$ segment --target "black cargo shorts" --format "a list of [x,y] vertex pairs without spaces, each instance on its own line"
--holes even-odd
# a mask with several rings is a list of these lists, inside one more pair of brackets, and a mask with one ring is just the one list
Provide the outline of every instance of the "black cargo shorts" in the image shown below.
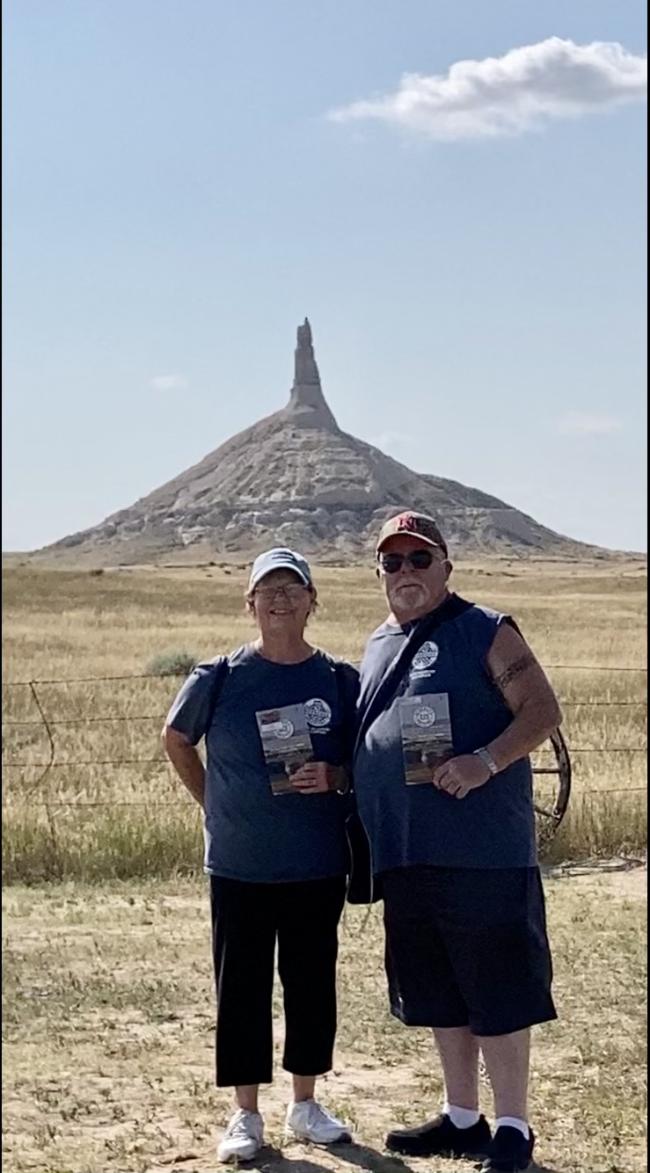
[[539,868],[481,869],[416,866],[388,871],[382,874],[386,944],[386,962],[391,1012],[407,1025],[444,1028],[466,1026],[477,1036],[493,1036],[511,1033],[557,1017],[551,994],[552,964],[546,929],[544,898]]

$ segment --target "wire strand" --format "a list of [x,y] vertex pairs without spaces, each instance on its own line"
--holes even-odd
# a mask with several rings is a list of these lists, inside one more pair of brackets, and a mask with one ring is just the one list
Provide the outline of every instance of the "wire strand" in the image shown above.
[[[52,799],[47,802],[40,800],[29,800],[30,807],[34,806],[46,808],[61,807],[91,808],[102,807],[128,807],[154,809],[163,808],[176,808],[187,805],[191,801],[188,796],[187,800],[180,799],[168,802],[154,802],[117,800],[87,801]],[[646,787],[597,788],[578,791],[575,795],[575,799],[621,793],[627,794],[640,793],[646,793]],[[15,798],[11,800],[4,800],[2,804],[3,809],[20,804],[21,799]]]
[[[28,687],[32,684],[49,685],[63,685],[85,683],[97,683],[121,681],[151,679],[160,681],[190,675],[186,670],[161,674],[149,673],[135,673],[98,677],[38,679],[31,681],[3,681],[2,686],[7,688],[16,687]],[[584,664],[567,665],[563,664],[548,664],[541,666],[549,670],[629,672],[647,673],[647,666],[594,665]]]

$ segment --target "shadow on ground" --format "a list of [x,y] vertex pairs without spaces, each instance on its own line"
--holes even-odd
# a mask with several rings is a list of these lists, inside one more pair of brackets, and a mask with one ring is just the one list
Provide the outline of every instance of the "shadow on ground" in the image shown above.
[[[399,1157],[381,1152],[370,1147],[353,1143],[323,1146],[322,1152],[330,1158],[334,1158],[334,1163],[323,1163],[303,1157],[288,1157],[283,1151],[272,1146],[265,1146],[257,1160],[242,1163],[239,1167],[247,1173],[332,1173],[337,1165],[357,1167],[372,1173],[417,1173],[410,1165]],[[167,1166],[168,1173],[218,1173],[227,1167],[219,1163],[214,1155],[195,1164],[197,1154],[189,1154],[186,1158],[178,1157]],[[443,1173],[454,1169],[459,1173],[465,1170],[480,1168],[480,1162],[439,1159],[434,1165],[431,1158],[427,1158],[427,1173]],[[533,1164],[529,1168],[529,1173],[564,1173],[559,1168]]]

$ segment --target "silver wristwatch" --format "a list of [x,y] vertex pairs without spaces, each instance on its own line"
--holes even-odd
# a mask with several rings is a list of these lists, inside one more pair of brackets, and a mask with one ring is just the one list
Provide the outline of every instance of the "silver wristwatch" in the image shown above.
[[495,760],[489,750],[485,747],[481,747],[472,752],[480,758],[487,767],[491,776],[493,776],[499,772],[499,768]]

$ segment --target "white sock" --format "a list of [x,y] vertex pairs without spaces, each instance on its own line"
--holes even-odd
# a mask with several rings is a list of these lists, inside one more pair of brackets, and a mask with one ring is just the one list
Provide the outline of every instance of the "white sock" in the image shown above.
[[479,1110],[469,1109],[450,1104],[446,1100],[443,1106],[443,1113],[449,1116],[454,1126],[461,1129],[468,1128],[474,1125],[479,1121],[480,1115]]
[[495,1120],[495,1131],[502,1126],[506,1126],[518,1129],[523,1135],[525,1139],[529,1139],[530,1132],[528,1123],[522,1119],[508,1116],[500,1117]]

